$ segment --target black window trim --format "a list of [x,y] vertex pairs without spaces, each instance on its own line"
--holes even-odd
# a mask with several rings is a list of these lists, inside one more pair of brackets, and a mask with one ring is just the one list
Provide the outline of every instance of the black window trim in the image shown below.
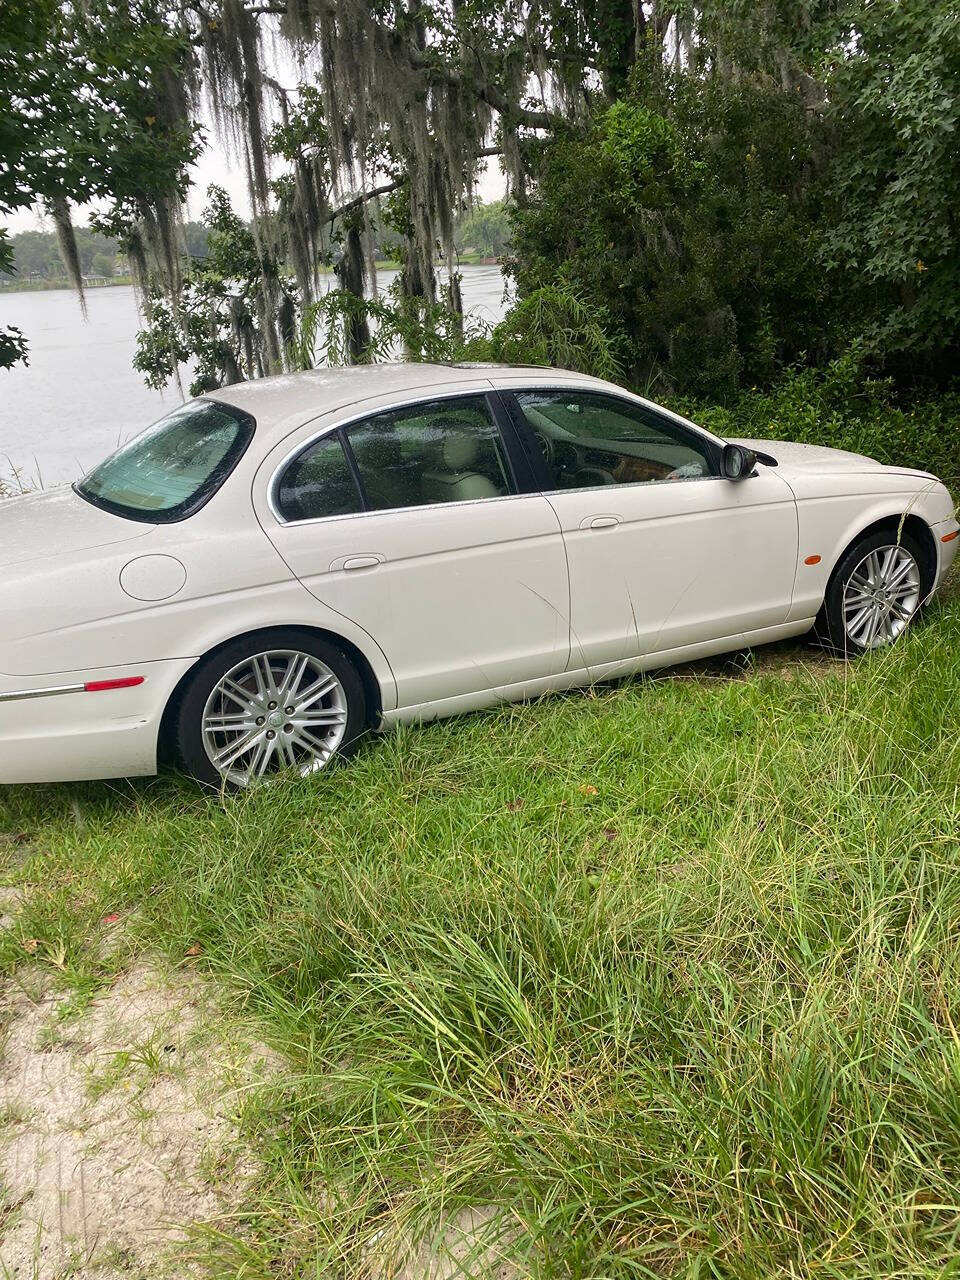
[[[347,465],[352,477],[358,495],[360,507],[358,512],[351,514],[363,514],[372,510],[369,499],[356,458],[348,437],[346,425],[340,425],[332,434],[339,440]],[[357,422],[364,421],[358,418]]]
[[[268,508],[280,526],[297,526],[331,520],[356,518],[361,515],[403,511],[422,511],[480,501],[493,502],[541,492],[522,440],[510,416],[505,412],[499,392],[489,386],[462,389],[426,395],[359,413],[335,424],[329,424],[283,458],[274,469],[267,491]],[[347,433],[351,427],[390,414],[445,400],[461,400],[482,397],[503,445],[514,490],[495,498],[467,499],[454,503],[427,503],[389,508],[371,507]],[[343,451],[357,491],[359,506],[355,512],[290,519],[283,514],[278,497],[282,481],[290,467],[324,439],[337,438]]]
[[[165,511],[140,511],[87,492],[82,487],[86,476],[74,482],[71,487],[76,494],[91,505],[128,520],[154,525],[179,523],[193,516],[217,494],[232,474],[248,449],[256,430],[256,419],[246,411],[212,397],[204,397],[198,403],[212,405],[236,421],[242,428],[237,438],[209,477],[187,501]],[[134,443],[138,437],[133,437],[128,443]],[[158,419],[154,426],[165,420]],[[181,409],[192,402],[188,401]]]
[[[601,396],[634,409],[639,408],[662,420],[672,429],[707,448],[715,471],[709,476],[685,477],[670,483],[683,483],[687,480],[698,482],[721,478],[719,463],[722,445],[705,432],[693,429],[662,410],[604,389],[572,383],[528,384],[498,388],[504,412],[509,418],[517,435],[523,443],[530,469],[536,478],[540,492],[545,494],[573,492],[569,489],[558,489],[552,480],[547,463],[537,442],[535,433],[529,424],[517,397],[521,394],[542,392]],[[650,481],[635,481],[606,488],[629,488],[635,485],[647,485]]]

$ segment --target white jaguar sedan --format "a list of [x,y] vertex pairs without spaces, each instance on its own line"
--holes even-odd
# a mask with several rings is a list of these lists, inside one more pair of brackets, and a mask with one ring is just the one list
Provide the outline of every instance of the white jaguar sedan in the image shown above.
[[959,544],[949,491],[932,476],[849,453],[795,444],[723,439],[616,386],[569,372],[487,366],[445,367],[414,364],[314,371],[227,387],[176,409],[69,488],[0,502],[0,783],[19,783],[151,774],[170,757],[207,785],[242,786],[286,768],[308,774],[351,749],[366,729],[451,714],[816,631],[835,652],[853,655],[895,640],[939,583]]

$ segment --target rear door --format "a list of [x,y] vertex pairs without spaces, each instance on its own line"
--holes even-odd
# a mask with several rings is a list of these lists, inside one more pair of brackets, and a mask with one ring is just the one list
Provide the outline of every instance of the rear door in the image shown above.
[[401,708],[536,680],[565,670],[569,658],[568,581],[565,550],[555,509],[539,492],[512,424],[499,418],[496,398],[485,384],[399,406],[379,401],[307,438],[291,451],[289,443],[269,457],[258,475],[255,496],[267,534],[295,575],[323,602],[364,628],[379,644],[394,671]]
[[568,557],[571,589],[572,667],[593,668],[730,637],[732,648],[751,633],[787,621],[797,561],[797,513],[792,491],[771,469],[761,465],[750,478],[734,483],[719,476],[720,444],[640,401],[570,385],[519,390],[505,400],[527,441],[548,498],[560,521]]

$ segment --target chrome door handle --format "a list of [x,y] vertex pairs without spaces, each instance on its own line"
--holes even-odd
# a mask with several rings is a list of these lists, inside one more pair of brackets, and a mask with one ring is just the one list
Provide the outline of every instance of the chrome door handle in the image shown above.
[[343,570],[348,571],[365,569],[375,567],[381,563],[381,557],[374,555],[361,555],[346,558],[342,564]]
[[581,522],[581,529],[598,529],[614,527],[621,523],[620,516],[612,515],[600,515],[588,517]]

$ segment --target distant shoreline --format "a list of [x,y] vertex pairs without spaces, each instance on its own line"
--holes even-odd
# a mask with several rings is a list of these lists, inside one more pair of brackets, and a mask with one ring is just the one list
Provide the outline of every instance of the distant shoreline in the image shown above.
[[[52,280],[12,280],[0,283],[0,294],[68,290],[73,290],[72,284],[66,277]],[[134,283],[133,278],[127,275],[106,279],[84,281],[84,289],[89,290],[116,287],[131,287]],[[502,264],[500,259],[484,258],[477,254],[465,254],[461,258],[457,266],[498,266]],[[378,260],[375,265],[377,270],[399,270],[399,264],[390,260]],[[328,275],[333,273],[333,267],[323,267],[320,274]]]
[[[0,293],[19,293],[64,290],[73,290],[74,286],[68,279],[64,278],[59,280],[17,281],[12,281],[8,283],[0,283]],[[111,279],[84,281],[84,290],[108,288],[120,286],[129,287],[133,285],[132,276],[121,276]]]

